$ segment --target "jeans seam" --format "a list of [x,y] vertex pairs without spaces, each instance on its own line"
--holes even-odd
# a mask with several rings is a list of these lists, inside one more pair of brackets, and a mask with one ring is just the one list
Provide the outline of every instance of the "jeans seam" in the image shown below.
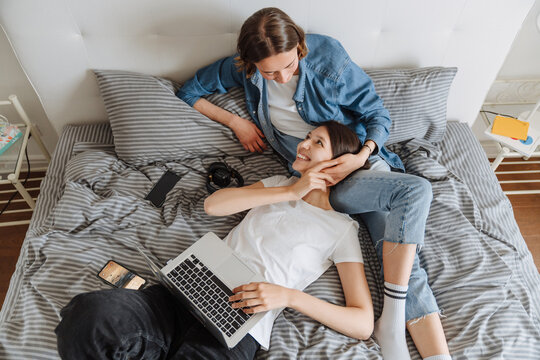
[[[406,196],[405,207],[403,213],[403,214],[407,214],[407,213],[410,209],[410,196],[411,190],[410,186],[405,185],[407,189]],[[406,227],[405,215],[403,215],[402,218],[402,224],[400,234],[399,236],[400,240],[401,245],[404,241],[405,226]],[[403,186],[403,182],[401,182],[402,187]]]

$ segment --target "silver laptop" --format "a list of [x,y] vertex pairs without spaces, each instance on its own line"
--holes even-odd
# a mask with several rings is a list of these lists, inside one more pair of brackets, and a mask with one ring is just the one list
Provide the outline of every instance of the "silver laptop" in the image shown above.
[[264,278],[250,269],[234,252],[229,246],[213,233],[209,232],[173,260],[169,261],[166,266],[160,269],[143,248],[138,247],[138,251],[142,254],[156,278],[174,294],[209,331],[222,343],[229,348],[233,348],[266,313],[246,314],[240,309],[233,309],[228,299],[235,287],[252,282],[264,282]]

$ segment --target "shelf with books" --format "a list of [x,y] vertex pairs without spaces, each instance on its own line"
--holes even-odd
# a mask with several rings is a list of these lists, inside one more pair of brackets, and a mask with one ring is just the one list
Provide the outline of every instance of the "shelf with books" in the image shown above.
[[39,135],[22,106],[16,95],[9,95],[8,100],[0,101],[0,106],[13,106],[23,123],[10,123],[3,115],[1,116],[3,128],[0,129],[0,133],[3,134],[5,143],[0,150],[0,159],[5,162],[13,165],[3,169],[0,178],[0,184],[12,184],[32,209],[35,207],[35,202],[28,192],[19,178],[24,158],[27,148],[29,138],[32,137],[36,142],[40,148],[49,163],[51,158]]

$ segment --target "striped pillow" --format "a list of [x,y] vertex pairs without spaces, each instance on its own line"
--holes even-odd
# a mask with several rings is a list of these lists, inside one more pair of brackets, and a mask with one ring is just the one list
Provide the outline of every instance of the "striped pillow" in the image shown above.
[[[171,81],[149,75],[125,71],[109,70],[94,70],[106,108],[113,133],[116,152],[120,159],[134,165],[143,165],[156,162],[164,162],[204,156],[245,156],[246,152],[230,129],[209,119],[176,97],[175,93],[178,85]],[[446,125],[446,102],[449,90],[457,68],[429,67],[429,68],[386,70],[365,70],[372,79],[377,92],[390,112],[392,122],[389,138],[386,145],[416,138],[422,138],[435,143],[442,139]],[[208,97],[209,101],[246,119],[251,119],[245,106],[243,89],[233,88],[226,94],[215,94]]]
[[[246,152],[230,129],[204,116],[174,95],[179,85],[171,81],[149,75],[125,71],[109,70],[94,70],[109,119],[114,138],[115,148],[118,158],[133,165],[144,165],[157,162],[163,162],[208,156],[245,156]],[[214,94],[207,99],[242,117],[249,119],[249,115],[245,106],[243,90],[239,89],[232,89],[226,94]]]
[[384,70],[374,69],[365,71],[373,81],[378,95],[383,99],[385,107],[389,110],[392,121],[389,137],[385,144],[386,145],[409,140],[415,138],[423,138],[431,142],[438,142],[442,140],[446,127],[446,107],[449,90],[454,77],[457,71],[455,67],[427,67],[411,69],[392,69]]

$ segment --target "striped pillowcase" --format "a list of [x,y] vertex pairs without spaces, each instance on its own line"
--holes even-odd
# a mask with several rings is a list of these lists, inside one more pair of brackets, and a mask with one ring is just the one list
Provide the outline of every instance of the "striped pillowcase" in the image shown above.
[[[246,152],[230,129],[204,116],[174,95],[179,86],[171,81],[149,75],[125,71],[109,70],[94,70],[105,105],[113,134],[116,154],[122,160],[136,166],[159,162],[183,160],[208,156],[245,156]],[[249,120],[249,115],[245,106],[243,90],[233,89],[227,94],[214,94],[207,99]]]
[[406,141],[415,138],[423,138],[431,142],[438,142],[442,140],[446,127],[446,109],[448,93],[452,82],[457,71],[457,67],[426,67],[411,69],[394,69],[382,70],[374,69],[365,71],[373,81],[378,95],[383,99],[384,105],[389,111],[392,121],[389,137],[385,145]]
[[384,145],[388,145],[416,138],[423,139],[433,142],[438,142],[442,140],[446,127],[446,102],[452,81],[458,69],[454,67],[424,67],[426,68],[407,69],[365,70],[375,85],[375,89],[384,102],[384,106],[389,110],[392,123],[390,127],[390,135]]
[[[144,165],[157,162],[163,162],[208,156],[245,156],[246,152],[230,129],[209,119],[175,96],[178,85],[166,79],[138,73],[113,70],[94,70],[105,105],[113,134],[117,156],[125,162],[135,165]],[[430,67],[426,68],[399,70],[365,70],[372,79],[377,92],[390,112],[392,120],[390,135],[386,145],[416,138],[422,138],[435,143],[442,139],[446,125],[446,102],[449,89],[458,68]],[[243,89],[233,88],[226,94],[215,94],[208,97],[209,101],[246,119],[251,119],[245,106]]]

